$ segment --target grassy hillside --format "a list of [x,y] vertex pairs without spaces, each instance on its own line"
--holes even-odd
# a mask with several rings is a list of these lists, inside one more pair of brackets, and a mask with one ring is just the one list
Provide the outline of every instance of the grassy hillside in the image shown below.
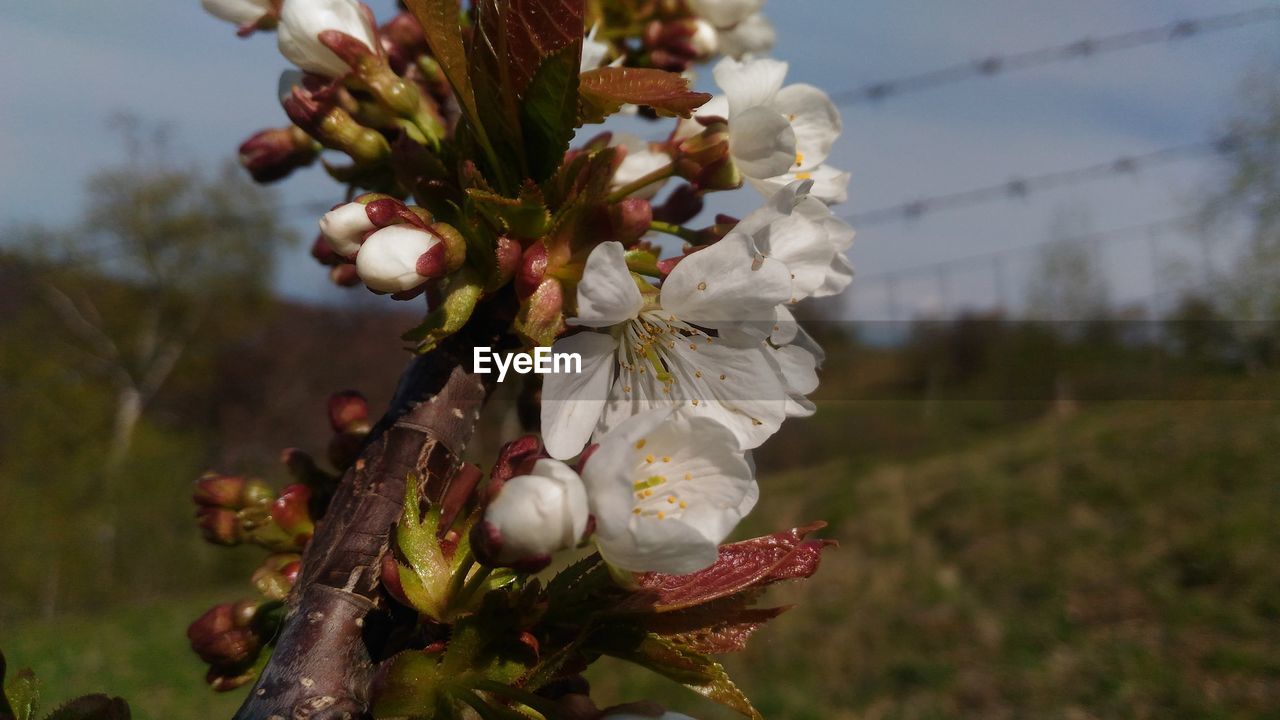
[[[778,592],[775,599],[802,605],[761,632],[749,653],[727,664],[767,717],[794,720],[846,718],[1280,718],[1280,536],[1280,403],[1222,401],[1110,405],[1085,410],[1070,418],[1042,421],[968,450],[909,465],[886,465],[852,477],[840,463],[763,479],[769,515],[752,519],[756,530],[823,517],[833,520],[831,534],[842,542],[811,584]],[[683,697],[661,681],[649,682],[603,669],[594,675],[598,688],[631,696],[658,695],[702,718],[727,717],[698,698]]]
[[[856,718],[1280,718],[1280,468],[1280,402],[1223,401],[1108,404],[1022,424],[953,450],[935,448],[923,461],[866,460],[871,450],[804,471],[770,472],[762,479],[766,498],[748,533],[824,517],[841,543],[813,582],[775,591],[775,601],[802,605],[759,634],[751,650],[727,663],[767,717],[794,720]],[[141,718],[227,718],[235,699],[214,697],[200,686],[198,663],[186,652],[182,629],[213,597],[192,601],[117,612],[106,618],[23,623],[0,631],[0,642],[15,665],[34,665],[53,697],[101,689],[131,697]],[[700,698],[619,665],[603,665],[592,676],[604,700],[652,696],[704,720],[728,716]],[[823,435],[854,434],[875,416],[864,407],[829,404],[813,422]],[[945,402],[934,412],[941,417],[968,410]],[[1241,385],[1232,396],[1257,395]]]

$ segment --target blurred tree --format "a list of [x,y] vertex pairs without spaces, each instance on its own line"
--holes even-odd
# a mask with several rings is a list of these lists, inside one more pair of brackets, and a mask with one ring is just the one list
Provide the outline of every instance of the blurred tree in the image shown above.
[[1235,322],[1247,345],[1254,348],[1248,361],[1250,365],[1275,359],[1276,324],[1280,317],[1280,80],[1280,64],[1273,60],[1250,73],[1243,84],[1240,103],[1234,117],[1228,123],[1228,139],[1221,148],[1226,161],[1224,181],[1218,191],[1209,193],[1202,205],[1200,235],[1207,249],[1227,237],[1242,233],[1246,240],[1244,249],[1225,273],[1215,273],[1212,267],[1205,268],[1216,304],[1225,316]]
[[151,128],[133,118],[117,120],[125,140],[126,160],[96,173],[88,180],[83,216],[66,228],[30,228],[22,233],[18,246],[26,256],[24,275],[31,293],[45,301],[44,317],[62,325],[55,339],[67,350],[67,370],[94,380],[111,398],[110,422],[86,492],[96,508],[94,535],[100,546],[103,576],[112,578],[121,501],[120,480],[145,413],[183,360],[210,363],[209,351],[237,334],[269,299],[277,246],[292,238],[279,222],[277,195],[251,183],[233,163],[211,174],[173,153],[165,128]]
[[1077,322],[1106,318],[1110,312],[1109,288],[1102,269],[1096,245],[1075,239],[1088,235],[1092,230],[1092,222],[1086,210],[1079,207],[1065,207],[1057,210],[1051,220],[1049,229],[1050,241],[1040,253],[1027,288],[1027,311],[1030,318],[1038,320],[1063,320]]

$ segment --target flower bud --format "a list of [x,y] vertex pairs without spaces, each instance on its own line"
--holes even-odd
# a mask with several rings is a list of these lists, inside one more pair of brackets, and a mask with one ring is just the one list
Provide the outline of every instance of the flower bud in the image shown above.
[[262,564],[253,572],[252,581],[255,587],[267,598],[271,600],[282,600],[286,598],[296,582],[300,567],[301,556],[295,553],[277,553],[267,557]]
[[392,68],[396,73],[404,75],[407,68],[415,64],[417,59],[429,53],[429,47],[421,23],[410,13],[405,12],[397,15],[382,26],[379,35]]
[[205,540],[213,544],[228,546],[238,545],[243,540],[240,524],[236,511],[225,508],[202,506],[196,512],[197,524]]
[[546,278],[549,256],[547,245],[540,241],[532,244],[524,251],[521,261],[521,266],[515,277],[515,286],[518,296],[522,299],[528,298],[536,291]]
[[609,207],[610,237],[626,245],[632,245],[649,232],[653,219],[653,210],[648,200],[631,197]]
[[376,164],[390,155],[390,146],[384,136],[372,129],[359,124],[349,112],[337,104],[334,92],[324,88],[314,89],[305,84],[293,87],[289,95],[283,99],[282,104],[291,121],[328,147],[347,153],[359,164]]
[[247,35],[255,29],[265,29],[274,26],[277,20],[279,0],[201,0],[201,5],[205,11],[217,18],[239,26],[241,35]]
[[681,184],[671,192],[663,204],[653,208],[653,219],[659,221],[680,225],[688,222],[698,215],[704,208],[704,202],[702,197],[691,185]]
[[350,258],[357,254],[366,235],[374,231],[376,227],[370,218],[365,205],[358,202],[352,202],[338,206],[324,215],[319,222],[320,232],[334,252],[340,256]]
[[703,131],[681,141],[677,147],[675,166],[677,175],[689,181],[696,190],[706,191],[729,190],[741,187],[744,178],[732,160],[728,122],[719,119],[699,120],[704,127]]
[[270,514],[276,525],[298,545],[304,545],[314,532],[314,525],[311,518],[309,507],[311,489],[301,484],[293,484],[284,488],[271,507]]
[[514,477],[506,482],[497,496],[486,509],[483,521],[477,525],[471,541],[487,562],[533,571],[549,564],[552,553],[575,546],[586,531],[589,512],[584,485],[576,472],[563,463],[550,459],[536,461],[530,474]]
[[319,145],[296,124],[289,127],[263,130],[250,137],[239,147],[239,160],[256,182],[266,184],[285,178],[297,169],[310,165],[318,157]]
[[281,8],[278,35],[279,50],[285,57],[303,70],[327,77],[342,77],[350,71],[348,65],[320,41],[319,36],[326,31],[341,32],[364,44],[372,52],[377,46],[372,25],[362,5],[354,0],[286,0]]
[[358,286],[361,282],[355,264],[344,264],[331,268],[330,273],[330,279],[333,284],[339,287],[349,288]]
[[443,242],[435,234],[403,225],[396,225],[376,231],[366,239],[356,258],[356,267],[362,281],[372,290],[385,293],[398,293],[413,290],[433,278],[419,274],[419,259]]
[[[250,625],[252,612],[246,613],[250,621],[245,621],[244,603],[224,603],[214,607],[188,626],[187,635],[192,648],[203,661],[216,668],[244,668],[257,658],[262,646],[261,639]],[[256,604],[249,604],[250,609],[256,608]]]
[[247,482],[245,478],[240,476],[226,476],[215,473],[209,472],[196,481],[193,499],[197,505],[217,508],[238,509],[244,506],[243,495]]
[[340,432],[369,432],[369,410],[367,401],[361,393],[352,390],[331,394],[328,403],[328,415],[331,426],[335,433]]
[[689,43],[699,57],[705,58],[715,55],[719,49],[719,33],[712,24],[700,18],[693,21],[692,32],[689,39]]

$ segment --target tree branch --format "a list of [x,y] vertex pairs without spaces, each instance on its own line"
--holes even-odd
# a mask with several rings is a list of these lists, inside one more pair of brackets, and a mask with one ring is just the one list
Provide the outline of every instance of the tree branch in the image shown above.
[[[424,480],[426,499],[437,502],[456,473],[488,390],[484,382],[469,371],[472,346],[499,345],[506,322],[476,322],[432,352],[415,360],[403,376],[391,408],[374,428],[364,452],[345,476],[303,557],[303,564],[274,653],[235,718],[239,720],[352,720],[369,716],[369,686],[376,663],[382,659],[380,626],[385,626],[387,601],[380,584],[381,559],[390,548],[392,529],[400,517],[407,475],[415,473]],[[477,317],[484,317],[484,307],[477,309]]]

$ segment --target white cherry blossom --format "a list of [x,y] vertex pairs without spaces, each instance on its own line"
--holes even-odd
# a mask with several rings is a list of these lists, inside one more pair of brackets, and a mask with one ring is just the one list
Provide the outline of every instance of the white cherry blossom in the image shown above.
[[793,281],[791,303],[814,297],[827,297],[841,293],[851,282],[853,275],[852,266],[846,254],[854,242],[855,230],[831,212],[830,208],[811,194],[815,184],[811,181],[793,181],[774,192],[766,204],[746,217],[735,227],[734,232],[749,235],[761,254],[778,260],[788,267]]
[[355,0],[284,0],[277,34],[279,50],[286,58],[305,71],[328,77],[342,77],[351,70],[337,55],[321,43],[318,36],[324,31],[333,30],[345,33],[364,43],[371,50],[378,47],[373,28],[369,22],[360,3]]
[[613,566],[633,572],[692,573],[712,565],[718,558],[718,546],[751,509],[759,495],[751,468],[731,431],[712,418],[686,416],[666,409],[635,415],[602,437],[599,447],[586,463],[582,473],[591,509],[596,522],[595,541],[602,557]]
[[673,407],[691,415],[713,417],[730,429],[742,449],[757,447],[777,430],[786,416],[788,392],[760,344],[722,342],[712,331],[758,339],[765,337],[777,314],[776,307],[791,298],[791,278],[783,263],[760,255],[746,235],[734,234],[683,259],[667,277],[660,291],[643,292],[626,265],[621,243],[602,243],[590,255],[577,290],[577,316],[569,320],[570,324],[592,329],[557,340],[552,350],[582,356],[582,373],[547,375],[543,391],[542,426],[548,453],[561,459],[576,456],[595,433],[602,435],[631,417],[652,408]]
[[502,562],[517,562],[544,557],[576,545],[586,531],[589,515],[587,497],[583,482],[572,468],[557,460],[543,459],[536,462],[530,474],[512,478],[505,483],[498,495],[486,509],[484,518],[496,531],[501,543],[496,559]]
[[689,4],[695,13],[709,22],[717,28],[730,28],[759,13],[765,4],[765,0],[689,0]]
[[[788,64],[771,58],[740,62],[726,57],[714,69],[715,78],[723,93],[702,106],[696,113],[697,117],[722,117],[729,121],[730,149],[736,165],[750,183],[768,198],[791,182],[813,180],[812,196],[828,204],[845,202],[849,175],[824,164],[843,128],[841,116],[827,94],[814,86],[805,84],[784,85]],[[677,131],[677,137],[687,137],[702,130],[697,121],[685,120]]]

